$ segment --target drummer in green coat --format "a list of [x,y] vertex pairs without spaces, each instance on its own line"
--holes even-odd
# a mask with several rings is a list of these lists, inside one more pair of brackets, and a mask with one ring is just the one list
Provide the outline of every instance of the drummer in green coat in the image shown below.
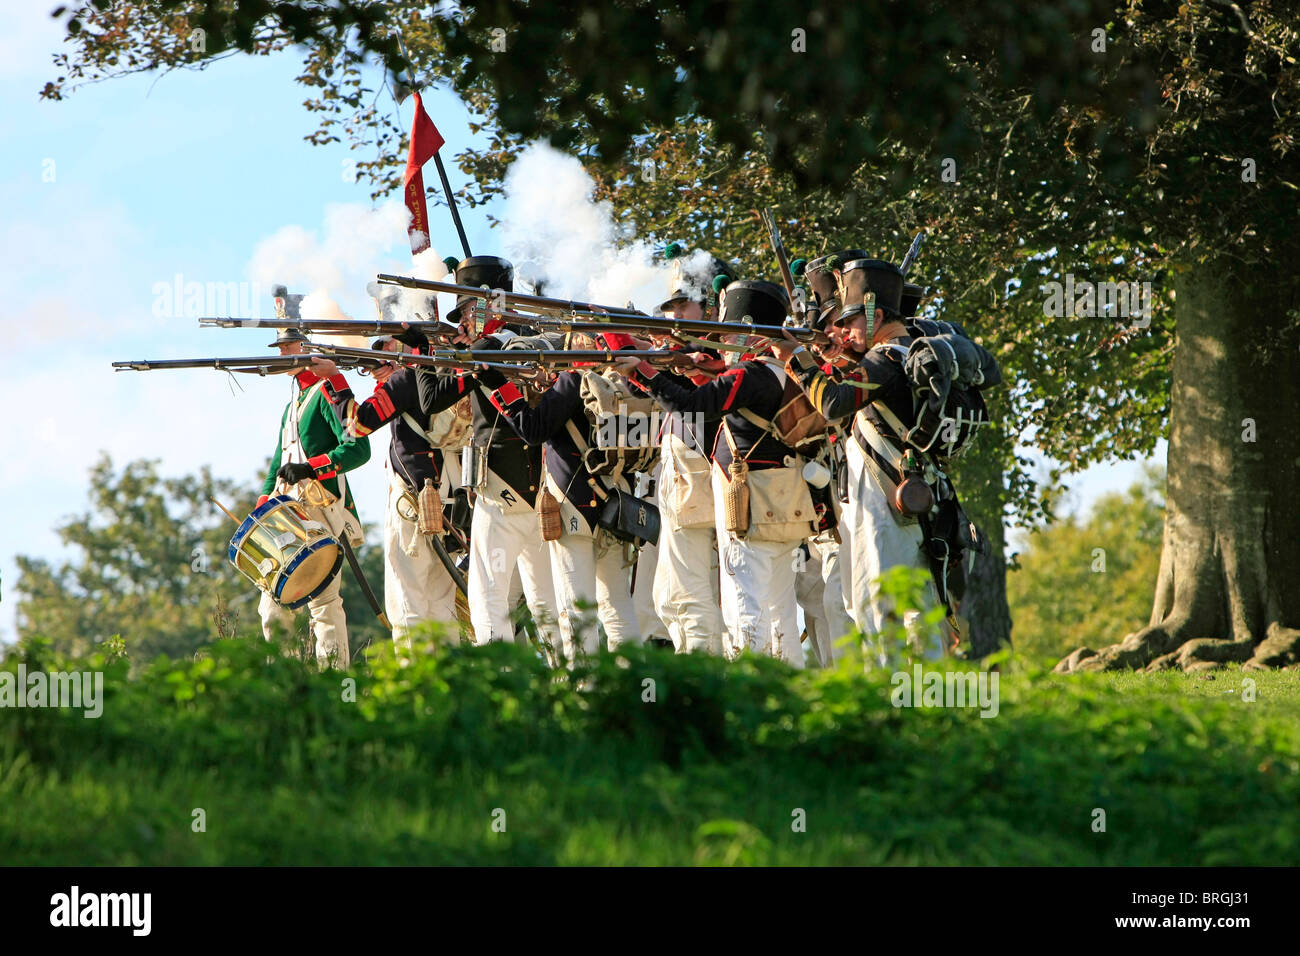
[[[361,524],[345,475],[370,459],[369,438],[348,437],[329,400],[350,388],[341,373],[326,380],[308,369],[294,375],[293,395],[282,417],[280,435],[262,490],[259,506],[274,494],[288,494],[296,498],[300,482],[315,478],[337,501],[325,508],[308,507],[311,517],[325,524],[336,538],[346,535],[355,548],[362,542]],[[350,653],[341,594],[341,575],[336,575],[330,585],[308,603],[317,661],[343,668],[350,667]],[[264,592],[259,606],[264,636],[271,639],[273,622],[278,621],[291,631],[293,615]],[[309,340],[295,328],[282,330],[273,344],[282,355],[301,354]]]

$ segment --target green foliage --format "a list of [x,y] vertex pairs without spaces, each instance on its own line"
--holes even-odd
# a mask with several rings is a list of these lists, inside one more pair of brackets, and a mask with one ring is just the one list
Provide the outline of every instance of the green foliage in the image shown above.
[[[241,518],[253,510],[257,496],[256,487],[213,478],[206,465],[197,477],[161,478],[155,461],[131,461],[117,473],[106,454],[90,469],[89,510],[56,528],[61,542],[75,553],[73,559],[55,566],[45,560],[19,555],[16,622],[19,638],[42,636],[62,653],[85,654],[104,642],[139,665],[159,655],[188,658],[201,646],[222,636],[260,636],[259,593],[229,562],[226,555],[235,526],[209,499],[215,498]],[[348,569],[344,567],[344,601],[353,648],[388,640],[388,633],[375,619]],[[371,583],[382,595],[382,547],[362,547],[358,556]],[[305,637],[308,625],[305,611],[296,621],[299,638]]]
[[[1239,700],[1242,672],[1225,671],[1209,682],[1180,675],[1056,677],[1039,672],[1001,674],[999,716],[982,720],[973,709],[895,708],[888,672],[791,671],[773,660],[748,658],[736,663],[638,648],[600,658],[575,675],[549,670],[531,650],[511,645],[446,649],[399,668],[388,645],[374,653],[369,674],[324,673],[287,655],[268,660],[264,644],[251,640],[219,642],[199,660],[155,661],[136,674],[104,655],[72,660],[43,643],[27,642],[1,668],[98,669],[106,678],[102,718],[51,709],[13,710],[0,725],[0,856],[17,864],[729,864],[1294,864],[1300,861],[1300,829],[1291,810],[1300,796],[1300,692],[1294,673],[1257,674],[1257,701]],[[1090,829],[1096,807],[1108,811],[1107,833]],[[796,809],[806,813],[806,833],[791,827]],[[194,808],[206,814],[206,831],[194,830]],[[645,700],[644,680],[655,680],[655,701]],[[504,812],[505,831],[493,830],[494,811]]]
[[1016,651],[1046,660],[1057,660],[1079,646],[1102,647],[1127,633],[1140,629],[1150,617],[1159,567],[1164,519],[1164,474],[1151,468],[1144,481],[1135,484],[1125,493],[1111,493],[1096,500],[1087,516],[1069,515],[1052,525],[1035,529],[1029,537],[1028,550],[1018,557],[1019,568],[1008,575],[1008,601],[1014,618]]
[[[1103,103],[1139,122],[1151,111],[1150,82],[1141,66],[1103,70],[1080,39],[1111,12],[1106,0],[1080,0],[1065,9],[1000,0],[965,9],[920,2],[901,7],[889,3],[827,4],[797,11],[776,3],[721,4],[688,0],[665,7],[642,0],[542,6],[522,0],[472,0],[430,17],[426,3],[265,3],[260,0],[153,0],[70,12],[69,32],[77,54],[57,65],[68,71],[46,87],[43,95],[58,99],[67,86],[104,75],[200,63],[235,50],[261,54],[302,42],[313,50],[304,82],[323,87],[319,110],[354,111],[363,122],[374,118],[356,66],[367,56],[378,56],[393,73],[408,67],[388,29],[400,26],[419,72],[445,81],[491,116],[492,125],[516,137],[549,136],[564,148],[586,141],[597,157],[618,159],[650,128],[670,126],[683,115],[697,115],[717,124],[722,143],[749,149],[760,129],[775,164],[810,182],[836,182],[889,139],[955,151],[979,135],[967,93],[989,73],[1002,85],[1032,88],[1035,115],[1049,115],[1063,99],[1077,107]],[[196,27],[206,30],[207,48],[200,54],[188,39]],[[916,124],[908,103],[923,103],[931,121]],[[1006,53],[995,68],[980,65],[990,48]],[[863,47],[887,20],[889,41]],[[1091,145],[1091,129],[1077,135]]]

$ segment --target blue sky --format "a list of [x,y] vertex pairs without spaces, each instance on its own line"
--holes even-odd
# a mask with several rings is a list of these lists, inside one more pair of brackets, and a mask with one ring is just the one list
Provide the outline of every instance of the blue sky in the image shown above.
[[[60,103],[40,102],[37,91],[56,74],[48,59],[59,47],[59,28],[46,17],[52,1],[7,5],[0,15],[0,229],[4,242],[0,281],[5,303],[0,326],[12,413],[0,450],[0,572],[3,576],[0,640],[14,639],[15,553],[58,559],[62,554],[53,526],[86,507],[87,469],[103,450],[119,465],[141,457],[160,458],[166,475],[194,473],[207,463],[216,474],[253,484],[275,443],[278,417],[288,394],[287,379],[241,379],[242,393],[215,372],[113,372],[110,361],[145,357],[268,354],[266,331],[199,330],[192,318],[155,315],[156,289],[181,274],[187,282],[261,284],[263,316],[270,313],[268,276],[285,279],[300,292],[321,262],[346,263],[335,271],[333,294],[347,313],[365,318],[374,313],[363,285],[376,272],[409,268],[409,245],[391,210],[375,209],[366,184],[347,181],[347,144],[313,147],[302,139],[316,128],[317,117],[302,107],[307,91],[294,82],[300,59],[292,52],[272,57],[231,57],[205,71],[134,77],[88,86]],[[426,106],[447,141],[447,159],[470,141],[464,108],[453,95],[426,93]],[[379,435],[371,463],[351,478],[365,520],[380,520],[386,477],[380,466],[387,438]],[[1095,468],[1075,481],[1080,503],[1130,483],[1139,471],[1135,462]],[[441,256],[459,252],[446,209],[431,206],[434,245]],[[497,242],[480,210],[464,214],[474,250],[493,251]],[[449,160],[453,188],[463,178]],[[425,183],[438,182],[431,163]],[[379,102],[396,109],[386,91]]]

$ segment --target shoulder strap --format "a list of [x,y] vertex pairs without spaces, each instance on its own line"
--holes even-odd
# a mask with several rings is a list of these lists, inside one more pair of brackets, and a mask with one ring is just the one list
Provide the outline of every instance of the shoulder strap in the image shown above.
[[585,456],[590,447],[579,429],[572,419],[568,418],[565,422],[566,428],[580,454]]
[[[760,416],[748,408],[736,409],[736,413],[763,431],[769,436],[775,438],[774,422]],[[734,457],[736,450],[730,431],[724,420],[723,426],[727,433],[727,439]],[[784,388],[785,384],[784,371],[780,370],[782,374],[778,376],[782,389],[782,398],[784,398]],[[742,460],[746,461],[757,447],[758,443],[756,441]],[[783,406],[783,402],[778,402],[778,413]]]
[[763,418],[746,407],[736,410],[739,415],[766,432],[771,435],[773,424],[771,421]]
[[410,428],[429,445],[432,450],[433,446],[428,434],[419,424],[415,418],[407,411],[403,411],[400,416],[406,424]]
[[[584,461],[590,446],[573,420],[569,417],[565,423],[568,432],[579,452]],[[589,484],[595,494],[603,501],[607,499],[611,490],[605,486],[602,477],[589,473]],[[569,497],[566,492],[565,497]]]

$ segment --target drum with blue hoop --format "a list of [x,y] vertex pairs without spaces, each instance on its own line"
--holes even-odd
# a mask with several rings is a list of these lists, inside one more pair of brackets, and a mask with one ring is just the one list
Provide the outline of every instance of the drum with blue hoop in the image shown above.
[[243,521],[230,543],[228,558],[235,567],[256,586],[270,595],[276,602],[289,609],[301,608],[326,589],[339,570],[343,559],[342,548],[324,525],[310,519],[301,505],[291,497],[281,495],[271,498],[255,510]]

